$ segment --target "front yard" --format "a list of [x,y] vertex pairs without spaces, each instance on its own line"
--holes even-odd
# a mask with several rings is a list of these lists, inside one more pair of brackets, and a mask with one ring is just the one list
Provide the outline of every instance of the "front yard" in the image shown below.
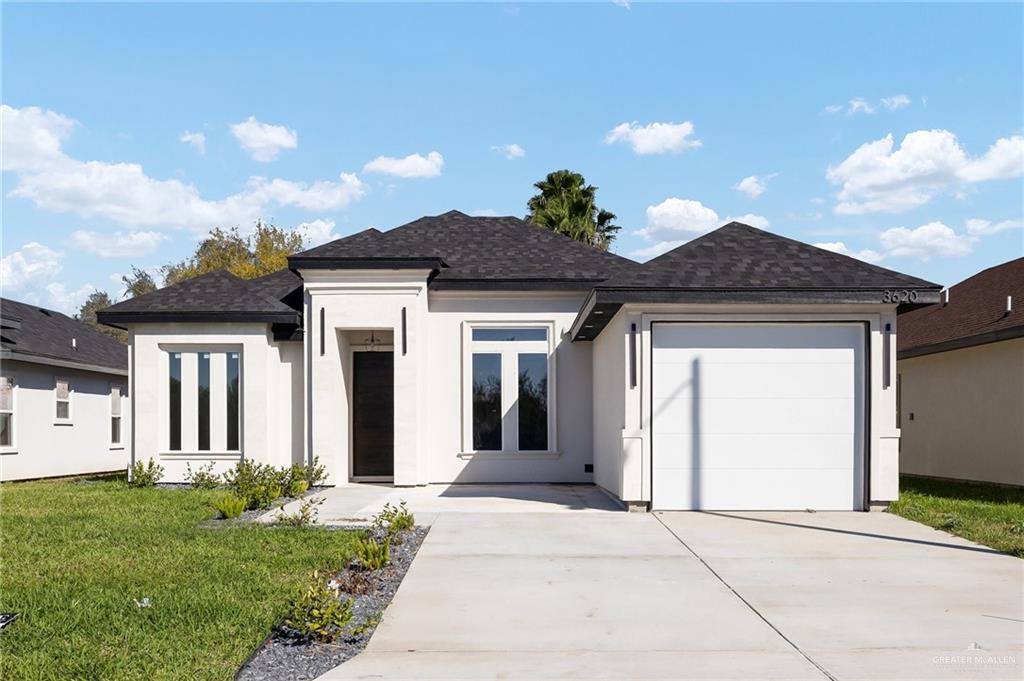
[[1024,558],[1024,490],[987,484],[925,479],[903,476],[901,480],[900,499],[889,507],[890,512],[993,548]]
[[329,529],[234,526],[203,528],[198,525],[215,514],[209,504],[220,492],[155,488],[131,489],[120,479],[5,484],[0,487],[0,612],[18,612],[21,618],[0,632],[0,678],[187,679],[231,679],[247,656],[260,644],[287,608],[289,600],[315,569],[338,568],[352,557],[356,533]]

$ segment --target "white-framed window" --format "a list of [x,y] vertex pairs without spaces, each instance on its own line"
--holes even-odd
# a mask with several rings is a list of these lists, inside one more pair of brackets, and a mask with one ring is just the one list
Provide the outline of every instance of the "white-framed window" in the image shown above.
[[167,374],[166,451],[172,454],[183,452],[207,452],[230,453],[241,451],[242,380],[241,354],[238,350],[221,348],[167,349]]
[[55,399],[55,417],[57,421],[64,422],[70,421],[72,417],[72,389],[69,379],[57,377],[55,380],[55,387],[54,391]]
[[110,388],[110,443],[112,447],[118,447],[123,445],[122,414],[122,386],[118,384],[112,384]]
[[554,325],[550,323],[468,323],[465,329],[466,357],[464,395],[465,415],[464,449],[469,452],[542,453],[556,451],[554,425]]
[[13,449],[15,445],[14,437],[15,433],[14,427],[15,401],[15,378],[11,376],[1,376],[0,381],[0,449]]

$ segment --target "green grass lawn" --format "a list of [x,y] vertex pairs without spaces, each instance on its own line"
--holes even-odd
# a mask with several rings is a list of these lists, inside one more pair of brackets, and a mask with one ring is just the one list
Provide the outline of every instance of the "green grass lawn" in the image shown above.
[[900,499],[889,506],[889,511],[911,520],[917,521],[993,548],[1024,558],[1024,490],[977,483],[942,481],[901,476]]
[[[20,612],[22,617],[0,633],[0,679],[228,679],[277,622],[292,595],[316,568],[340,567],[351,553],[353,533],[320,529],[259,527],[199,528],[197,524],[214,515],[209,505],[218,492],[128,488],[123,480],[37,482],[0,485],[0,611]],[[149,597],[152,607],[139,608],[134,601]]]

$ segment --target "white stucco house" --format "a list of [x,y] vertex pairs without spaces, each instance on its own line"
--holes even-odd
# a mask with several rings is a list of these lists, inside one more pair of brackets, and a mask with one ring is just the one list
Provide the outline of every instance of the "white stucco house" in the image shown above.
[[939,300],[937,285],[733,222],[642,265],[513,218],[471,217],[454,210],[385,231],[367,230],[293,256],[288,270],[247,282],[220,271],[115,305],[99,314],[101,321],[129,330],[133,458],[158,460],[172,481],[210,460],[223,469],[243,457],[279,466],[318,457],[335,485],[387,480],[399,485],[475,482],[593,482],[630,506],[660,509],[863,509],[897,498],[899,469],[895,385],[896,317],[898,310]]
[[129,458],[129,434],[128,351],[125,345],[62,313],[4,298],[0,300],[0,480],[5,481],[106,472],[125,471]]

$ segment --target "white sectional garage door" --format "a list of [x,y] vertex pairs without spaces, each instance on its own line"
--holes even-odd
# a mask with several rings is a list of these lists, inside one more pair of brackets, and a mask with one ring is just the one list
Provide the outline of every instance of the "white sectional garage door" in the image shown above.
[[864,332],[861,324],[653,323],[652,328],[652,425],[653,508],[664,510],[854,510],[862,508],[864,401]]

